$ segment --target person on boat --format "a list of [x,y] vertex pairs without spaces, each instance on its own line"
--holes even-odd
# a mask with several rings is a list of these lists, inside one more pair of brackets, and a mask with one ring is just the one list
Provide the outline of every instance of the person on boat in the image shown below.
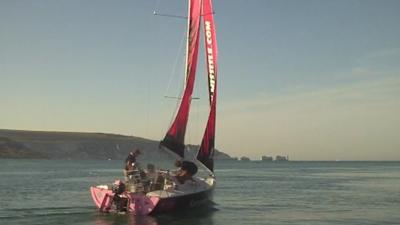
[[196,164],[190,161],[182,161],[180,169],[177,173],[175,177],[176,179],[178,184],[182,184],[181,185],[186,183],[186,181],[193,181],[194,183],[193,176],[197,173],[198,169],[198,168]]
[[177,159],[174,164],[175,167],[180,168],[182,166],[183,160],[181,159]]
[[157,176],[157,171],[154,164],[149,163],[148,165],[147,163],[147,169],[143,171],[143,174],[141,174],[141,178],[151,181],[155,181],[154,180]]
[[127,210],[128,199],[126,195],[124,193],[126,189],[126,187],[124,183],[120,180],[116,180],[113,185],[112,187],[112,191],[114,194],[113,198],[112,200],[116,208],[117,212],[126,212]]
[[135,151],[131,151],[125,160],[125,165],[124,172],[125,180],[128,181],[129,179],[129,175],[131,175],[133,174],[133,170],[137,168],[137,164],[136,159],[141,153],[142,152],[138,149],[133,150]]
[[149,163],[148,165],[147,163],[147,169],[145,170],[144,183],[143,181],[145,188],[146,192],[155,190],[156,185],[157,181],[158,175],[156,168],[154,164]]
[[172,169],[170,172],[170,174],[174,176],[178,175],[181,169],[183,161],[182,159],[177,159],[174,164],[175,168],[176,169]]

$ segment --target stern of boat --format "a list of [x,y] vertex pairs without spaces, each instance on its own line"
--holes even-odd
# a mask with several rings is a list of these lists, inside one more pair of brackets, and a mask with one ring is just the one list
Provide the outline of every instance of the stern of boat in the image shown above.
[[[159,202],[159,196],[148,196],[141,194],[127,192],[121,195],[123,198],[127,198],[128,205],[127,208],[128,212],[137,215],[146,215],[150,214]],[[98,209],[102,212],[106,212],[115,211],[115,207],[113,206],[113,202],[114,194],[110,188],[105,185],[100,185],[93,187],[95,186],[90,187],[91,196],[94,202]]]
[[100,211],[107,212],[110,210],[112,204],[112,200],[114,196],[114,193],[109,189],[107,185],[100,185],[98,186],[94,186],[90,187],[90,190],[92,198],[95,204]]

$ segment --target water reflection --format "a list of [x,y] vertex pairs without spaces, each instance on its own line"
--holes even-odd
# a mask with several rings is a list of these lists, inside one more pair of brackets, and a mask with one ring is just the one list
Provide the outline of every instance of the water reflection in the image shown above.
[[111,214],[97,214],[93,224],[91,225],[185,225],[189,224],[194,225],[213,225],[213,214],[218,210],[212,207],[208,207],[206,208],[198,208],[170,214],[166,214],[153,216],[134,216],[129,214],[125,215]]
[[102,215],[97,215],[97,216],[93,224],[94,225],[156,225],[158,224],[155,218],[150,216],[138,216],[126,215],[106,214],[100,214]]

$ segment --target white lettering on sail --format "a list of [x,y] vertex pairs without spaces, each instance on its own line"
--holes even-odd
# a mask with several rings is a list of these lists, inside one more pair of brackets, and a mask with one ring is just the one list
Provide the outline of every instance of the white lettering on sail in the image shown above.
[[205,25],[206,41],[207,45],[209,45],[207,48],[208,67],[209,83],[210,93],[211,101],[213,100],[215,87],[215,77],[214,58],[212,44],[212,36],[211,25],[210,21],[205,21]]
[[211,23],[209,21],[205,21],[206,31],[206,40],[208,45],[211,45],[212,43],[212,38],[211,27]]

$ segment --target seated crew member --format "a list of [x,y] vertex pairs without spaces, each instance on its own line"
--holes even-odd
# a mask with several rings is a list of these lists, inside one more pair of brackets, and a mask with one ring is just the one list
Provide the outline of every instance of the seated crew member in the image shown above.
[[126,212],[127,210],[128,198],[124,195],[125,189],[126,188],[124,183],[122,181],[118,180],[116,180],[113,185],[112,190],[112,191],[114,194],[113,198],[113,202],[116,208],[117,212]]
[[193,179],[193,175],[194,175],[197,173],[198,169],[195,163],[188,161],[182,161],[180,169],[175,177],[178,183],[179,184],[183,184],[187,181],[189,180],[194,181]]
[[181,169],[183,161],[182,159],[177,159],[174,163],[175,169],[173,169],[169,171],[170,173],[170,175],[174,176],[178,175]]

